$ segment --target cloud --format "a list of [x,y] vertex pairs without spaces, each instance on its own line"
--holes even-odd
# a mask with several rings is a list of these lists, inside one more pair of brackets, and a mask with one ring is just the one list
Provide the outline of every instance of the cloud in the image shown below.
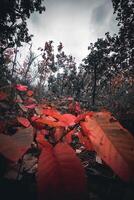
[[63,42],[64,47],[67,54],[71,54],[75,57],[78,64],[88,53],[87,48],[90,42],[95,42],[98,37],[104,37],[105,32],[109,31],[113,33],[117,31],[116,23],[112,13],[113,13],[112,7],[111,0],[67,0],[69,1],[61,0],[47,0],[45,4],[47,10],[41,15],[37,14],[33,14],[28,22],[28,26],[30,33],[34,34],[33,42],[36,49],[40,46],[44,46],[45,41],[53,40],[56,47],[60,41]]
[[109,7],[108,9],[109,5],[108,7],[109,4],[106,4],[104,1],[104,3],[94,8],[92,12],[92,16],[91,17],[94,23],[100,25],[104,25],[105,22],[109,14]]

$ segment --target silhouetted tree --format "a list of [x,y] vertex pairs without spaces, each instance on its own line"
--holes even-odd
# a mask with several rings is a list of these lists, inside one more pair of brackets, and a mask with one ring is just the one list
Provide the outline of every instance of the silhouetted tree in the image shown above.
[[[42,13],[45,9],[44,5],[43,4],[43,0],[32,0],[34,1],[28,0],[1,0],[0,3],[0,76],[2,79],[1,84],[5,84],[3,83],[6,82],[6,79],[9,79],[10,75],[11,75],[8,69],[5,65],[4,53],[7,48],[15,47],[15,50],[17,50],[17,47],[21,46],[22,42],[24,42],[28,43],[31,39],[31,35],[29,35],[27,25],[27,20],[33,12],[38,11],[36,12]],[[18,51],[14,52],[17,53],[17,52]]]

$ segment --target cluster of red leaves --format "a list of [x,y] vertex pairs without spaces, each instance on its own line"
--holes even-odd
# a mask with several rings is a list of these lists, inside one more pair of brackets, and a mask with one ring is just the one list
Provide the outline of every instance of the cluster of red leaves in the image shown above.
[[[7,110],[8,108],[10,94],[4,92],[0,92],[0,100],[1,116],[5,114],[9,117],[8,120],[4,118],[0,120],[0,154],[10,161],[15,162],[19,161],[31,147],[33,143],[36,144],[36,148],[40,149],[41,153],[38,159],[37,180],[37,187],[40,200],[46,199],[47,200],[60,199],[58,200],[64,199],[65,195],[68,199],[77,200],[84,200],[86,197],[86,182],[83,169],[79,159],[76,154],[76,149],[71,147],[75,138],[77,138],[79,145],[90,151],[95,151],[101,155],[105,153],[106,146],[101,145],[102,135],[104,135],[103,131],[94,119],[95,113],[91,112],[85,112],[83,113],[78,102],[72,101],[72,97],[68,99],[68,112],[64,113],[60,112],[56,107],[45,99],[42,102],[38,103],[34,97],[34,92],[26,86],[18,84],[13,88],[15,95],[11,106],[13,107],[11,113]],[[105,155],[104,160],[111,165],[115,171],[118,169],[114,169],[117,165],[113,163],[113,160],[108,160]],[[12,134],[9,130],[15,130]],[[114,154],[119,157],[117,152]],[[112,145],[112,151],[115,150]],[[109,138],[107,143],[109,145]]]
[[[0,123],[1,128],[0,141],[0,153],[7,159],[12,162],[17,162],[27,151],[31,146],[33,142],[37,143],[37,147],[41,149],[41,153],[39,159],[37,174],[37,185],[39,193],[39,197],[42,199],[54,199],[55,195],[59,199],[63,199],[63,195],[68,195],[68,199],[83,199],[86,192],[86,182],[84,173],[83,168],[75,152],[70,145],[73,141],[73,135],[79,139],[79,143],[84,146],[90,150],[92,150],[91,142],[84,131],[85,131],[81,123],[86,117],[92,115],[92,113],[88,113],[80,114],[81,110],[80,106],[78,102],[72,102],[72,110],[70,110],[70,101],[68,101],[68,112],[72,113],[62,113],[48,102],[45,100],[39,104],[34,97],[34,92],[28,89],[28,87],[20,84],[18,84],[13,88],[15,95],[12,103],[16,110],[13,120],[9,119],[7,122],[3,121],[5,124],[4,128],[1,120]],[[0,98],[1,104],[0,106],[6,103],[8,104],[10,94],[4,92],[0,92]],[[10,126],[16,130],[12,135],[6,128],[10,124]]]

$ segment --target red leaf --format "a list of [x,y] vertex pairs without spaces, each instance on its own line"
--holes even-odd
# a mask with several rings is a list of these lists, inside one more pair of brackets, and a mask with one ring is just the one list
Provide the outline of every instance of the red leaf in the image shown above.
[[134,139],[132,135],[127,130],[123,128],[115,118],[110,113],[106,112],[99,112],[94,114],[92,118],[88,118],[87,116],[86,120],[87,126],[86,126],[91,134],[89,134],[89,137],[97,154],[101,157],[101,159],[105,161],[119,177],[125,181],[134,181]]
[[57,141],[61,138],[62,134],[63,136],[64,128],[62,127],[57,127],[54,135],[55,135],[56,142]]
[[81,111],[80,103],[78,102],[76,102],[75,105],[75,111],[76,113],[80,113]]
[[68,107],[69,112],[72,112],[70,113],[74,112],[74,104],[72,103],[70,103]]
[[32,90],[28,90],[27,93],[27,94],[30,98],[33,94],[33,91]]
[[0,101],[5,100],[6,99],[8,95],[4,92],[0,92]]
[[50,116],[44,116],[43,114],[42,118],[45,119],[49,120],[53,122],[57,122],[58,121],[54,118]]
[[72,134],[73,136],[76,130],[72,130],[68,132],[65,137],[65,140],[69,145],[72,141]]
[[83,135],[87,136],[88,138],[90,134],[91,134],[89,129],[88,126],[87,122],[81,122],[80,124],[82,131]]
[[31,104],[26,106],[25,107],[29,109],[34,109],[36,106],[36,104]]
[[46,132],[40,131],[37,135],[36,140],[41,148],[46,147],[51,147],[51,145],[45,138],[45,134],[49,134]]
[[0,134],[0,153],[9,160],[14,162],[19,160],[23,154],[25,152],[22,152],[19,146],[14,139],[10,136],[2,134]]
[[33,122],[40,118],[39,116],[32,116],[31,119],[32,123]]
[[17,90],[22,91],[27,91],[28,87],[24,85],[18,84],[17,83],[16,88]]
[[25,99],[24,103],[27,104],[32,104],[36,103],[36,100],[34,98],[30,97],[26,98],[28,99]]
[[61,143],[58,143],[55,148],[44,148],[39,158],[38,170],[37,175],[37,184],[39,199],[42,200],[56,200],[54,199],[62,200],[66,198],[66,199],[77,200],[83,200],[85,199],[86,189],[85,185],[86,187],[85,173],[80,161],[76,155],[74,151],[69,145]]
[[86,116],[92,117],[93,116],[93,112],[88,112],[78,115],[75,121],[75,123],[79,123],[81,121],[85,120]]
[[7,124],[6,121],[0,120],[0,135],[5,129]]
[[19,149],[25,153],[30,147],[32,142],[33,142],[33,127],[31,126],[27,128],[20,127],[20,129],[19,127],[16,133],[12,136],[11,137],[17,144],[18,146],[19,144]]
[[43,112],[44,114],[52,117],[59,120],[61,123],[63,122],[65,126],[71,126],[75,124],[75,122],[74,122],[76,118],[74,115],[70,114],[63,114],[63,115],[56,110],[52,109],[44,109]]
[[68,97],[68,100],[71,101],[73,100],[73,97]]
[[23,117],[17,117],[18,122],[25,127],[29,127],[30,125],[30,123],[28,119]]
[[61,121],[65,122],[67,125],[67,126],[71,126],[75,125],[75,123],[76,117],[74,115],[70,114],[63,114],[61,118]]
[[41,135],[45,136],[49,134],[49,131],[45,129],[41,129],[43,130],[39,130],[38,133],[39,134],[43,134]]
[[44,118],[46,119],[40,118],[38,119],[34,122],[38,125],[47,125],[51,127],[64,127],[67,125],[64,123],[59,121],[57,122],[51,120],[47,118],[48,119]]
[[43,112],[44,114],[50,116],[59,120],[60,120],[62,116],[57,110],[51,109],[44,109]]

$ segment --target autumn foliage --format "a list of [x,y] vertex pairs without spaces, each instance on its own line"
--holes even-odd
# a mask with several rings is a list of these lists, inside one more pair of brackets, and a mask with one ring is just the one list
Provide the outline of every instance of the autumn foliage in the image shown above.
[[[8,114],[7,106],[11,100],[13,105],[14,105],[11,110],[12,119],[8,118],[2,118],[0,122],[1,129],[0,140],[0,153],[10,162],[17,162],[22,159],[29,149],[31,149],[33,145],[41,151],[38,162],[37,177],[37,186],[39,194],[40,199],[67,199],[86,199],[86,179],[85,175],[84,170],[79,159],[76,155],[75,148],[74,151],[70,143],[73,143],[74,137],[78,138],[78,143],[85,148],[92,149],[91,145],[86,145],[90,142],[88,137],[86,137],[83,131],[80,127],[80,122],[83,121],[86,115],[90,115],[90,113],[86,113],[80,115],[76,114],[82,112],[80,105],[78,110],[78,101],[76,104],[76,109],[70,113],[61,113],[57,108],[53,106],[46,100],[39,104],[34,97],[34,92],[24,85],[18,84],[12,86],[9,90],[0,92],[0,101],[1,111],[4,115]],[[10,92],[14,92],[14,96],[12,100],[10,98]],[[65,103],[70,104],[66,101]]]
[[[62,113],[59,104],[56,105],[44,98],[40,103],[36,100],[34,92],[24,85],[19,84],[17,85],[12,85],[9,89],[0,91],[0,99],[1,115],[6,116],[0,119],[0,154],[10,163],[23,163],[25,155],[34,149],[38,150],[37,161],[36,176],[38,196],[39,200],[52,200],[56,199],[63,200],[83,200],[87,198],[86,175],[82,164],[78,156],[78,154],[84,150],[93,151],[102,156],[103,160],[123,179],[128,180],[128,174],[126,174],[124,179],[124,173],[118,172],[118,165],[108,158],[103,157],[106,146],[101,145],[101,138],[104,133],[95,119],[96,114],[93,112],[83,112],[79,103],[69,99],[64,99],[64,103],[66,106],[66,112]],[[120,154],[112,147],[112,152],[115,152],[115,156],[119,158]],[[13,99],[10,99],[11,91],[14,95]],[[110,143],[108,138],[106,138],[107,142],[107,148]],[[107,116],[107,112],[104,112],[103,116]],[[19,177],[21,172],[19,170],[17,177]]]

